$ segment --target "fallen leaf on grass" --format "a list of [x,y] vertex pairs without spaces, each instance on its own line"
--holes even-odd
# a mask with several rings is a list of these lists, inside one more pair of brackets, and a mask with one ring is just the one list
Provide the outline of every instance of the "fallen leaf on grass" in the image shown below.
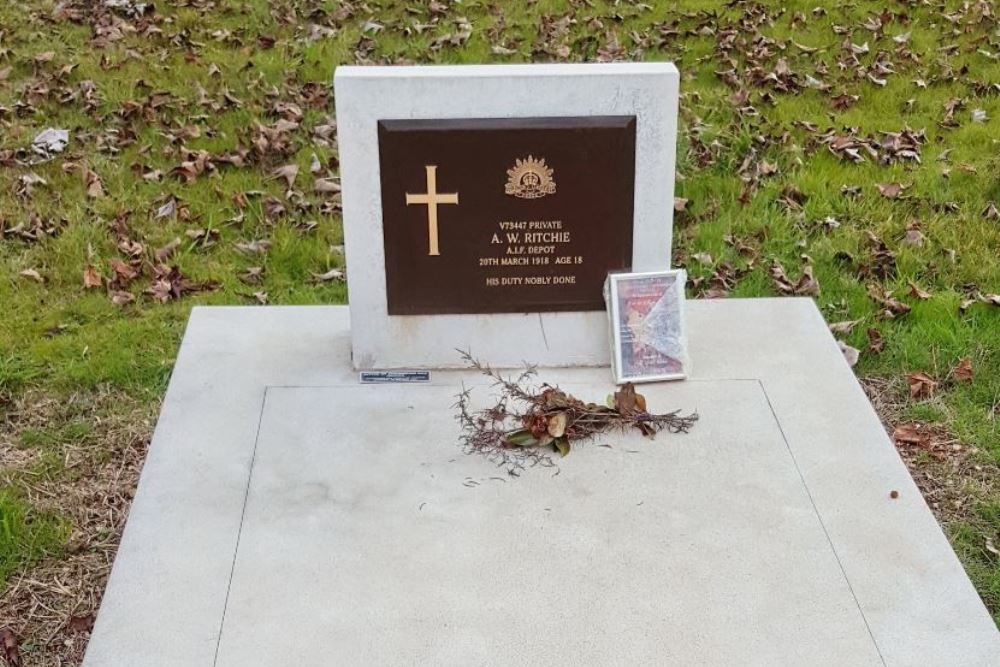
[[109,296],[112,302],[116,305],[123,306],[135,301],[135,296],[127,291],[117,290],[109,291]]
[[985,537],[985,549],[996,556],[1000,556],[1000,552],[995,545],[990,537]]
[[849,108],[855,104],[859,99],[859,95],[852,95],[842,94],[829,99],[834,109],[839,110],[844,110]]
[[908,283],[909,287],[909,294],[915,298],[922,300],[926,300],[930,298],[931,294],[923,290],[913,282],[909,281]]
[[280,217],[286,213],[286,207],[278,198],[269,197],[263,201],[263,208],[266,220],[271,223],[275,222]]
[[31,279],[39,283],[44,283],[44,279],[37,270],[33,269],[25,269],[20,272],[21,276]]
[[939,440],[935,441],[933,425],[924,424],[915,422],[905,422],[897,425],[893,430],[892,439],[897,446],[912,447],[917,447],[923,450],[938,460],[945,460],[947,449],[946,444]]
[[269,249],[271,242],[267,240],[254,240],[249,242],[238,242],[234,244],[237,250],[246,253],[264,253]]
[[237,276],[243,282],[247,284],[258,284],[263,281],[264,268],[259,266],[254,266],[248,268]]
[[928,448],[930,439],[928,434],[922,431],[920,424],[910,422],[897,425],[894,430],[892,436],[894,441],[901,444],[915,445]]
[[321,194],[331,194],[341,192],[341,186],[332,178],[317,178],[314,182],[314,192]]
[[674,212],[681,213],[685,211],[689,201],[687,198],[675,197],[674,200]]
[[971,382],[973,379],[973,372],[971,358],[967,357],[960,360],[953,370],[952,373],[955,380],[960,382],[965,381]]
[[84,269],[83,274],[83,284],[85,289],[97,288],[101,286],[103,282],[102,276],[93,265],[87,264]]
[[299,172],[299,166],[293,163],[276,168],[271,173],[272,178],[278,180],[283,179],[286,183],[288,188],[292,188]]
[[876,186],[883,197],[893,199],[898,198],[905,188],[906,187],[896,182],[889,183],[881,183]]
[[312,273],[313,279],[315,282],[319,282],[342,281],[346,279],[346,275],[344,271],[338,268],[334,268],[324,273]]
[[211,282],[199,283],[191,280],[182,274],[177,266],[158,265],[153,267],[153,271],[155,278],[153,284],[145,290],[145,293],[162,302],[179,299],[183,294],[192,292],[205,291],[216,289],[218,285]]
[[82,616],[72,616],[67,623],[67,629],[71,632],[77,633],[82,632],[89,632],[93,629],[94,623],[94,614],[87,614]]
[[16,182],[15,189],[15,194],[22,197],[28,197],[33,196],[35,185],[48,185],[47,181],[33,172],[30,172],[19,177]]
[[877,328],[872,327],[867,329],[867,335],[869,342],[868,350],[876,355],[884,350],[884,340]]
[[868,295],[885,309],[881,313],[881,317],[885,319],[892,319],[896,316],[908,313],[912,309],[908,305],[901,302],[897,299],[893,298],[891,292],[872,284],[868,288]]
[[172,217],[176,214],[176,200],[172,198],[159,207],[156,212],[154,218],[156,219]]
[[808,266],[804,267],[800,278],[793,284],[789,279],[780,264],[775,263],[771,268],[771,274],[772,280],[778,290],[783,293],[790,294],[817,296],[820,292],[820,287],[818,281],[814,278],[812,267]]
[[85,168],[83,171],[83,175],[87,198],[101,198],[105,196],[102,182],[99,176],[94,171]]
[[115,282],[121,285],[126,285],[139,276],[139,272],[137,268],[119,259],[115,258],[110,261],[111,267],[115,275]]
[[22,663],[19,651],[17,636],[7,627],[0,629],[0,653],[10,667],[21,667]]
[[832,333],[846,334],[851,332],[856,325],[862,321],[861,319],[855,320],[844,321],[828,324],[829,328]]
[[906,378],[909,388],[911,398],[924,398],[932,396],[935,389],[938,383],[925,373],[921,372],[907,374]]

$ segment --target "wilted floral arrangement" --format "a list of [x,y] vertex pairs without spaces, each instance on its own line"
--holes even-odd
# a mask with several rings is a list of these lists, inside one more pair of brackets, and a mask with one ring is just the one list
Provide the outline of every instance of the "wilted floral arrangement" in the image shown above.
[[514,378],[505,377],[487,365],[481,363],[466,352],[459,352],[468,365],[494,380],[494,387],[500,391],[496,402],[491,408],[474,410],[471,405],[471,390],[467,389],[460,393],[456,405],[457,417],[462,429],[460,441],[466,453],[480,454],[515,476],[527,466],[554,466],[550,453],[566,456],[574,444],[610,431],[626,431],[633,428],[650,438],[663,429],[673,433],[688,432],[698,419],[697,413],[682,415],[680,410],[661,414],[649,413],[645,399],[629,382],[607,397],[605,404],[587,403],[547,383],[536,386],[532,381],[537,374],[535,367],[528,367]]

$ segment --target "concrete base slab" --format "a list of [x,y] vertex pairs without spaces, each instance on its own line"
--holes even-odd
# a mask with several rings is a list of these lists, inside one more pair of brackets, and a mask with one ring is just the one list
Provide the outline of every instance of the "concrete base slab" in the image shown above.
[[[619,434],[577,448],[554,469],[535,468],[512,480],[482,459],[460,454],[451,404],[463,383],[485,402],[491,393],[483,379],[465,371],[433,372],[431,384],[359,386],[349,364],[349,322],[344,308],[195,309],[84,665],[91,667],[138,664],[201,666],[373,664],[996,665],[1000,636],[809,300],[692,302],[689,309],[694,377],[686,382],[643,386],[652,409],[696,409],[703,418],[688,435],[661,434],[655,441]],[[601,400],[612,387],[609,369],[544,370],[545,378],[586,399]]]

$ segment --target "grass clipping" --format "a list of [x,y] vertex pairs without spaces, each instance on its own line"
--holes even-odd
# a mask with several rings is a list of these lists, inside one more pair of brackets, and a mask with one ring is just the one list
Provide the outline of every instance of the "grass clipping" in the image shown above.
[[696,413],[682,415],[680,410],[661,414],[649,413],[644,395],[636,392],[632,383],[627,383],[608,398],[605,405],[585,402],[553,386],[544,383],[537,387],[532,383],[537,374],[535,367],[529,367],[514,378],[505,377],[465,352],[460,353],[469,366],[491,378],[499,392],[496,404],[486,409],[476,410],[471,407],[471,389],[463,389],[455,406],[462,431],[460,441],[466,453],[482,455],[515,476],[528,467],[539,465],[549,467],[555,465],[550,453],[566,456],[575,444],[612,431],[624,432],[633,429],[652,439],[657,432],[687,433],[699,418]]

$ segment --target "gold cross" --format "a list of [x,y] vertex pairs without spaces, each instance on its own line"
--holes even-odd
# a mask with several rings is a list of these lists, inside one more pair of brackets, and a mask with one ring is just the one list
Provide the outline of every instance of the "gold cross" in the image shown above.
[[436,190],[436,165],[425,165],[426,172],[427,192],[422,194],[414,194],[406,193],[406,204],[425,204],[428,208],[429,256],[440,255],[438,243],[438,231],[437,208],[438,204],[459,204],[458,193],[443,193],[439,194]]

